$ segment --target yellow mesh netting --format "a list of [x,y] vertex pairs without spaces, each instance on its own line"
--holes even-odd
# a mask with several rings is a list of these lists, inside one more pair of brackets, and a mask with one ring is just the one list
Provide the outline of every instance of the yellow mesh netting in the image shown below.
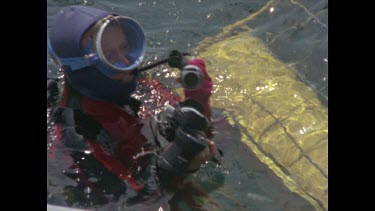
[[258,39],[251,36],[250,29],[220,41],[215,40],[214,44],[205,47],[204,51],[199,53],[199,57],[205,59],[208,67],[215,84],[212,100],[212,106],[226,109],[231,123],[241,126],[242,139],[256,154],[260,160],[268,165],[284,182],[289,189],[299,194],[313,204],[319,210],[328,208],[328,109],[321,104],[313,90],[297,79],[294,70],[289,66],[275,59]]

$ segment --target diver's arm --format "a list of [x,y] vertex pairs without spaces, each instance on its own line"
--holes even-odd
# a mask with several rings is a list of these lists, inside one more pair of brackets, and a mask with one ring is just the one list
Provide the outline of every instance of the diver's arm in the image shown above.
[[87,149],[87,146],[85,142],[84,137],[76,132],[76,126],[74,118],[74,110],[70,108],[60,107],[56,107],[56,110],[54,110],[52,115],[56,124],[60,124],[62,128],[61,133],[62,131],[62,141],[65,146],[71,148],[81,150]]

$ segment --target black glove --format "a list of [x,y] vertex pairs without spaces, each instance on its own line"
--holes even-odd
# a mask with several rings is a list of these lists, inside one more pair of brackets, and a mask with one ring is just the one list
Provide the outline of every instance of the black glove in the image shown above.
[[183,69],[181,68],[183,67],[185,62],[184,59],[183,54],[180,52],[176,50],[174,50],[170,52],[168,61],[168,65],[173,68]]

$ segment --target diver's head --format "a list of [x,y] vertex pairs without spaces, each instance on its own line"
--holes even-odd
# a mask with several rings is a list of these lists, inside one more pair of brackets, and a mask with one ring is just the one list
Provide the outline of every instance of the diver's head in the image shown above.
[[98,100],[113,102],[119,104],[126,104],[127,99],[135,89],[135,84],[134,71],[142,61],[144,56],[146,47],[145,38],[143,31],[139,24],[129,17],[120,16],[95,8],[83,6],[72,6],[61,9],[55,17],[54,23],[50,31],[50,38],[48,43],[50,55],[63,67],[65,74],[72,87],[85,96]]

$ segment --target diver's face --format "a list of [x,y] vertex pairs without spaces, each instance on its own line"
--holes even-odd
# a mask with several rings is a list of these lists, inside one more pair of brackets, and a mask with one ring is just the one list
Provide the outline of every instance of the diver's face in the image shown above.
[[128,65],[132,64],[131,63],[127,57],[127,55],[130,49],[130,46],[127,40],[127,38],[123,31],[119,25],[115,25],[111,26],[107,26],[102,36],[101,44],[102,44],[103,53],[107,60],[112,64],[116,63],[117,62],[122,62]]
[[[102,36],[102,42],[101,40],[102,45],[103,53],[107,60],[112,64],[119,62],[125,63],[126,65],[130,65],[131,63],[127,57],[127,55],[130,49],[130,46],[127,40],[127,38],[123,31],[119,25],[114,25],[106,28]],[[134,75],[133,75],[132,71],[127,71],[122,73],[117,74],[111,77],[111,79],[121,81],[125,83],[129,82],[133,79]]]

